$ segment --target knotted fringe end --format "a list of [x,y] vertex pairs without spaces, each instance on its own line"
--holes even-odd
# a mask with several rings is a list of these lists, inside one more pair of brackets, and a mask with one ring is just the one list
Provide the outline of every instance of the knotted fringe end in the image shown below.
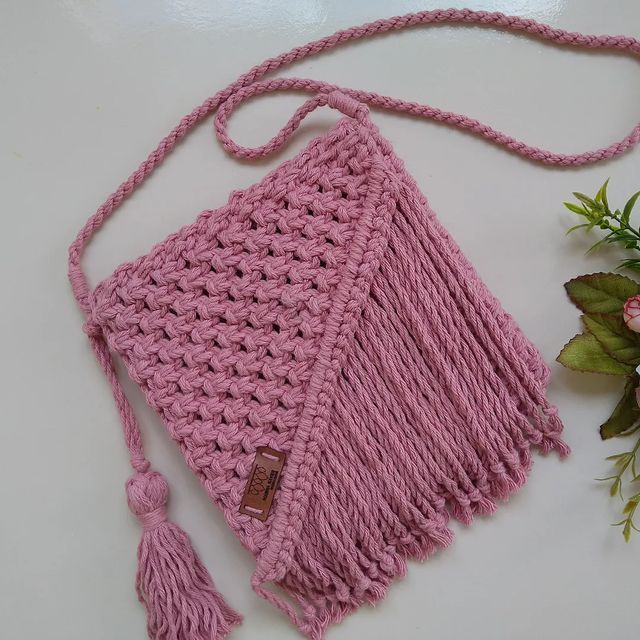
[[148,614],[147,627],[149,637],[153,640],[221,640],[227,636],[233,625],[241,623],[242,617],[229,607],[217,590],[208,572],[196,554],[186,533],[174,523],[167,520],[165,505],[168,497],[168,485],[160,474],[153,472],[135,473],[128,481],[126,487],[129,506],[144,527],[138,550],[138,565],[136,588],[140,601],[145,605]]

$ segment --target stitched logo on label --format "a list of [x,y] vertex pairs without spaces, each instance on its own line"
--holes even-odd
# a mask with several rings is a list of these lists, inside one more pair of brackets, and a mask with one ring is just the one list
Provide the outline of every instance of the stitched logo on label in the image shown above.
[[286,458],[286,454],[267,447],[259,447],[256,451],[256,455],[240,506],[240,512],[263,521],[267,519],[279,481]]

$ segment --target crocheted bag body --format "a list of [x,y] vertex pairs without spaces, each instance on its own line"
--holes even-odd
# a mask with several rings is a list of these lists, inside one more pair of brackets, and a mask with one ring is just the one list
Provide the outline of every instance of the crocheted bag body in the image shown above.
[[[126,264],[94,290],[90,321],[100,326],[111,348],[121,356],[132,378],[141,386],[210,496],[258,561],[259,581],[276,580],[304,610],[301,628],[317,632],[360,604],[381,598],[392,578],[403,573],[406,557],[424,557],[450,540],[449,512],[468,523],[475,512],[488,513],[524,481],[532,446],[559,447],[560,424],[542,396],[548,373],[537,352],[487,290],[435,216],[389,146],[365,114],[361,121],[348,117],[254,187],[233,194],[226,207],[208,212],[134,263]],[[288,454],[286,470],[271,513],[266,523],[239,512],[240,503],[256,451],[262,445]]]
[[[349,40],[404,27],[435,22],[475,22],[520,30],[560,43],[640,52],[640,41],[620,36],[583,36],[503,14],[439,9],[390,19],[343,31],[263,62],[190,113],[87,222],[70,248],[69,274],[76,298],[86,317],[90,343],[114,391],[134,474],[127,483],[128,504],[143,526],[136,590],[148,611],[148,635],[155,640],[220,640],[240,618],[223,600],[183,532],[166,518],[167,484],[145,457],[139,428],[114,368],[112,353],[120,357],[232,529],[257,560],[251,586],[287,614],[306,636],[319,640],[327,627],[364,603],[376,603],[410,558],[422,559],[451,541],[450,516],[468,524],[476,514],[487,514],[525,482],[533,448],[567,454],[556,410],[543,397],[549,373],[540,355],[489,291],[440,223],[400,161],[369,118],[367,104],[429,118],[468,129],[532,160],[574,167],[616,156],[640,141],[640,123],[624,139],[606,148],[569,156],[534,148],[469,118],[427,106],[299,78],[260,79],[276,69]],[[345,115],[334,127],[252,187],[232,194],[226,207],[210,210],[90,291],[80,263],[84,247],[101,225],[192,127],[214,111],[216,132],[226,149],[243,158],[261,157],[280,147],[313,109],[327,104]],[[226,120],[237,104],[252,96],[285,88],[313,93],[272,141],[257,149],[241,148],[226,135]],[[285,467],[269,472],[255,464],[266,446]],[[243,502],[252,490],[269,498],[259,518]]]

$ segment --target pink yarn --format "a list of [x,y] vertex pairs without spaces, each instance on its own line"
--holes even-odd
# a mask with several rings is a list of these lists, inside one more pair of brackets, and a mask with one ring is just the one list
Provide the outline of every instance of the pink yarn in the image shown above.
[[[572,167],[619,155],[640,140],[640,123],[628,136],[606,148],[573,155],[553,153],[529,146],[474,120],[431,107],[306,79],[284,78],[261,80],[267,73],[347,41],[413,25],[445,22],[486,24],[525,32],[562,44],[640,52],[640,42],[623,36],[583,36],[503,14],[451,9],[406,15],[342,31],[263,62],[189,114],[87,222],[70,248],[69,274],[77,300],[87,316],[86,332],[114,390],[135,475],[127,483],[129,505],[143,525],[137,589],[149,612],[149,636],[170,639],[223,637],[239,618],[223,601],[181,530],[166,520],[167,485],[144,458],[139,429],[114,370],[110,350],[119,355],[233,530],[256,558],[253,589],[289,615],[298,628],[313,640],[321,638],[327,626],[362,605],[382,599],[392,580],[405,572],[407,558],[424,558],[451,541],[450,515],[468,524],[476,513],[487,514],[525,482],[532,447],[568,453],[557,412],[543,397],[549,373],[539,354],[493,297],[438,220],[398,158],[370,120],[367,105],[398,110],[466,128],[533,160]],[[325,104],[346,114],[336,126],[254,186],[232,194],[226,207],[207,211],[142,257],[121,267],[90,292],[79,262],[84,246],[117,206],[147,177],[191,127],[215,110],[215,130],[225,149],[243,158],[263,157],[284,144],[307,114]],[[239,146],[226,135],[227,118],[241,101],[266,92],[291,89],[313,93],[273,139],[255,150]],[[256,449],[262,445],[288,454],[282,481],[266,523],[238,512]],[[277,582],[287,597],[265,587]]]
[[137,472],[129,479],[126,486],[129,507],[143,525],[143,534],[138,550],[139,567],[136,582],[138,597],[148,610],[148,621],[147,626],[149,637],[155,640],[208,640],[226,637],[233,625],[241,622],[241,617],[227,605],[216,590],[206,569],[194,552],[186,534],[174,524],[168,521],[165,507],[169,492],[167,483],[160,474],[152,472]]

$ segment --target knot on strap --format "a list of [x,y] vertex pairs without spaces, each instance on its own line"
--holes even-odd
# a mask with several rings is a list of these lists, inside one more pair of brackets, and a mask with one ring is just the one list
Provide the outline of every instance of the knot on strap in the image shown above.
[[88,317],[83,326],[83,331],[89,336],[98,336],[102,335],[102,327],[90,317]]
[[327,105],[342,112],[345,115],[358,120],[361,120],[368,115],[369,111],[367,105],[353,98],[347,94],[338,90],[334,90],[327,95]]

